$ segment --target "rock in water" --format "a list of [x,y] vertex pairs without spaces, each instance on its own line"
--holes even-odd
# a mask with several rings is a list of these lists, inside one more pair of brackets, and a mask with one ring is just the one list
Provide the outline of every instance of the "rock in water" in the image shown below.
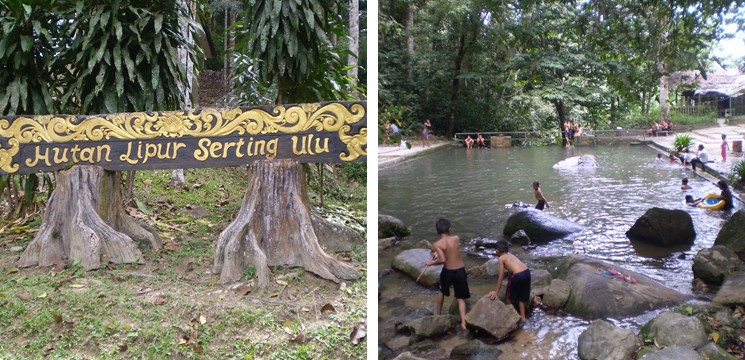
[[517,212],[509,217],[505,226],[503,233],[506,237],[510,237],[520,230],[524,230],[525,234],[529,237],[532,243],[543,243],[562,238],[573,233],[582,231],[585,228],[573,222],[555,217],[542,211],[530,209]]
[[594,156],[590,154],[578,156],[568,158],[557,163],[553,165],[553,169],[566,169],[589,168],[594,168],[598,166],[597,161]]
[[518,323],[520,320],[520,316],[515,310],[513,306],[505,304],[499,300],[492,300],[486,295],[479,299],[470,311],[466,315],[465,319],[468,326],[477,328],[483,330],[492,336],[498,339],[505,338],[518,328]]
[[[425,261],[430,260],[431,258],[430,250],[420,249],[411,249],[409,250],[404,250],[395,257],[392,262],[392,268],[400,271],[406,274],[415,281],[425,267]],[[439,282],[439,276],[443,265],[436,265],[429,267],[419,281],[419,283],[427,287],[435,287]]]
[[663,247],[667,247],[679,245],[688,245],[693,244],[696,236],[692,218],[688,212],[681,210],[672,210],[654,207],[648,210],[642,215],[626,233],[626,236],[631,240],[636,240]]
[[[590,257],[579,255],[571,255],[565,257],[559,265],[556,273],[557,277],[568,283],[571,288],[570,295],[565,307],[567,312],[575,315],[592,318],[623,317],[639,315],[652,309],[679,305],[690,298],[674,290],[670,289],[643,275]],[[612,269],[621,274],[630,276],[634,281],[626,280],[610,273]]]

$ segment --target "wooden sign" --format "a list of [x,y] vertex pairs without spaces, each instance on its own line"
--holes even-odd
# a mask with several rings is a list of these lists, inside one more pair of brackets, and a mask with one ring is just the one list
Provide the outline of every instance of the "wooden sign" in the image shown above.
[[97,165],[109,170],[158,169],[235,166],[258,160],[293,159],[302,162],[347,162],[364,160],[367,154],[366,102],[329,102],[324,103],[221,109],[204,108],[188,111],[140,112],[85,116],[65,115],[45,115],[0,117],[0,174],[8,174],[56,171],[73,165]]

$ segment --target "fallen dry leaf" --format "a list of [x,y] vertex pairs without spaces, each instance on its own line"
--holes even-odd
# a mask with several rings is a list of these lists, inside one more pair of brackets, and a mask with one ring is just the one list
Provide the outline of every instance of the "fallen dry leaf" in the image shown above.
[[197,345],[194,345],[193,350],[195,353],[200,354],[200,355],[204,353],[204,352],[203,348]]
[[293,338],[291,341],[300,344],[304,344],[308,342],[308,339],[306,335],[302,332]]
[[236,294],[240,296],[244,296],[252,291],[252,287],[249,285],[245,284],[238,287],[234,290]]
[[86,285],[81,284],[77,284],[78,283],[74,284],[71,284],[70,287],[75,288],[82,288]]
[[37,298],[45,298],[47,297],[47,293],[45,292],[37,296]]
[[23,300],[30,300],[32,297],[32,295],[26,293],[16,294],[17,297]]
[[200,315],[199,318],[199,323],[203,325],[206,324],[207,321],[205,316],[204,315]]
[[162,296],[157,296],[153,298],[153,303],[156,305],[161,305],[165,303],[166,299]]
[[350,342],[355,345],[356,345],[366,338],[366,329],[364,324],[359,324],[352,332],[350,335]]
[[62,316],[56,313],[53,313],[53,318],[54,316],[55,323],[59,324],[63,322],[63,320]]
[[172,241],[170,241],[163,245],[163,249],[170,251],[176,251],[180,249],[180,244],[177,243]]
[[715,329],[720,327],[722,326],[720,322],[715,319],[711,318],[709,318],[708,321],[709,325],[713,328]]
[[282,286],[288,286],[288,283],[286,281],[282,280],[277,280],[276,283]]

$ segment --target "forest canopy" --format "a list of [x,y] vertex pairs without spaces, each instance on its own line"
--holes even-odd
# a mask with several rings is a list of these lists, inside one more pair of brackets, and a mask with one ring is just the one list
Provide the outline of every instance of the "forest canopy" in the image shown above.
[[533,1],[437,0],[432,1],[392,0],[379,3],[379,80],[380,122],[397,121],[403,130],[416,130],[423,119],[430,118],[436,132],[444,136],[466,131],[506,131],[558,130],[567,122],[576,122],[593,129],[614,129],[618,126],[643,128],[652,120],[670,120],[670,110],[682,99],[668,94],[669,76],[680,71],[696,70],[705,76],[710,67],[719,61],[711,55],[716,43],[726,35],[722,25],[735,23],[741,31],[744,11],[743,1],[726,2],[605,0],[573,1]]

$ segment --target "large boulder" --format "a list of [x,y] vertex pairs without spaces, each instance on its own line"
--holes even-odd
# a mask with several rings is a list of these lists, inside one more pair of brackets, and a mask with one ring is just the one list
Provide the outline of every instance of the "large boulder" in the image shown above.
[[708,336],[702,323],[696,317],[688,316],[675,312],[662,312],[642,327],[641,332],[644,338],[654,338],[656,344],[662,347],[673,346],[685,346],[691,348],[696,348],[705,344],[708,340]]
[[736,357],[728,353],[720,347],[713,342],[710,341],[705,345],[699,348],[698,351],[699,354],[702,358],[710,360],[737,360]]
[[720,245],[716,245],[711,248],[700,250],[694,258],[692,268],[694,276],[712,284],[721,285],[727,276],[739,270],[741,261],[735,252],[727,247]]
[[594,168],[598,166],[598,163],[594,155],[586,154],[582,155],[568,158],[557,163],[553,165],[552,169],[566,170],[582,168]]
[[673,210],[654,207],[648,210],[642,215],[626,233],[626,236],[631,240],[640,241],[663,247],[693,244],[696,236],[691,216],[688,212],[681,210]]
[[465,318],[467,326],[481,330],[498,339],[504,339],[517,329],[520,317],[512,305],[508,305],[498,300],[492,300],[486,295],[479,299],[473,306],[471,310],[467,313]]
[[378,214],[378,238],[381,239],[391,237],[395,237],[399,238],[409,236],[411,231],[404,225],[403,221],[390,215]]
[[450,360],[491,360],[499,358],[502,352],[494,345],[488,345],[481,341],[477,340],[473,340],[453,348],[450,354]]
[[745,231],[742,230],[745,229],[745,210],[739,210],[730,217],[724,224],[717,236],[714,245],[723,245],[733,250],[738,255],[740,259],[745,260]]
[[[392,261],[392,268],[407,274],[411,278],[416,280],[417,278],[425,268],[425,262],[431,259],[431,254],[429,250],[421,249],[408,249],[410,250],[405,250],[396,255]],[[439,283],[439,276],[443,265],[436,265],[432,266],[429,266],[418,282],[427,287],[436,287]]]
[[456,327],[459,322],[457,318],[451,315],[434,315],[432,316],[427,316],[414,320],[408,322],[398,327],[397,331],[402,334],[409,335],[416,341],[426,338],[429,338],[445,334]]
[[745,272],[739,272],[729,276],[725,281],[715,296],[712,302],[725,305],[741,305],[745,304]]
[[502,233],[507,237],[510,237],[519,230],[523,230],[530,239],[532,243],[543,243],[562,238],[568,235],[582,231],[584,228],[580,225],[573,222],[555,217],[543,211],[532,209],[519,211],[509,217]]
[[588,328],[580,334],[578,341],[578,354],[581,360],[593,360],[597,359],[610,360],[627,360],[632,359],[636,351],[641,345],[640,339],[630,330],[619,328],[607,321],[603,320],[594,320]]
[[543,297],[543,304],[552,308],[557,309],[562,309],[568,300],[571,293],[571,288],[570,284],[563,280],[559,279],[553,279],[548,289],[545,293]]
[[[568,255],[560,262],[555,275],[570,284],[571,293],[564,310],[570,313],[581,316],[593,318],[619,317],[636,316],[652,309],[678,305],[690,298],[672,289],[667,288],[646,276],[596,259],[581,255]],[[618,276],[612,276],[605,272],[614,268],[620,273],[631,276],[635,282],[627,281]]]
[[641,360],[668,360],[672,359],[679,360],[702,360],[702,357],[688,346],[679,346],[673,346],[667,347],[663,349],[647,353],[637,359]]

